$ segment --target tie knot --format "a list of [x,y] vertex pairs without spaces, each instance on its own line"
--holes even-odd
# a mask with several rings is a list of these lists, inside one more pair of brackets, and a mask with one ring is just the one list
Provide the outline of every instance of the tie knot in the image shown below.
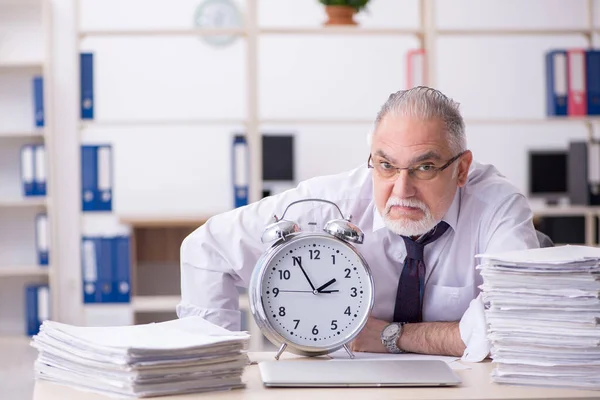
[[442,221],[433,228],[433,229],[422,236],[418,239],[414,240],[409,237],[403,236],[402,237],[405,243],[407,252],[407,257],[416,260],[422,261],[424,257],[424,246],[436,240],[443,235],[449,226],[446,222]]

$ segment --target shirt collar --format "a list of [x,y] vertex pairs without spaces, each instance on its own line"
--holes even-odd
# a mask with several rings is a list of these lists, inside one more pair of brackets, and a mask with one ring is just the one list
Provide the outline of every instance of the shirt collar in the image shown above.
[[[452,203],[442,220],[448,223],[451,228],[455,231],[457,225],[460,208],[460,200],[461,188],[458,188]],[[373,205],[373,232],[375,232],[386,227],[382,218],[374,203]]]

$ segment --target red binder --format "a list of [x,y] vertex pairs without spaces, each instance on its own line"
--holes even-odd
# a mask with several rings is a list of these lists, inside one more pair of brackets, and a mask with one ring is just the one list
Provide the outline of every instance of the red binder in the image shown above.
[[407,88],[411,88],[416,86],[427,85],[427,78],[425,56],[425,49],[415,49],[407,51]]
[[585,62],[585,50],[581,49],[571,49],[567,51],[568,90],[568,100],[567,111],[569,116],[585,116],[587,112],[586,73]]

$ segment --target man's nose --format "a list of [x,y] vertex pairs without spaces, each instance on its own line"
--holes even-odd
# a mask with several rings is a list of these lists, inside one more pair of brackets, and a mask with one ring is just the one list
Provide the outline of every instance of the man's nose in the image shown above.
[[414,178],[410,175],[408,170],[404,169],[405,170],[400,170],[396,177],[396,179],[394,183],[393,192],[394,195],[400,198],[408,198],[413,197],[416,193],[416,189],[414,183]]

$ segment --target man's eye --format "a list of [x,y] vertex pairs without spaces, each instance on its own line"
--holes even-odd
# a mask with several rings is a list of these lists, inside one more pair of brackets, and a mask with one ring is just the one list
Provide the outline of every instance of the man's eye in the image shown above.
[[423,164],[416,167],[415,170],[420,171],[427,172],[432,170],[435,169],[435,166],[431,164]]
[[382,169],[392,169],[394,168],[390,163],[386,162],[381,162],[379,163]]

